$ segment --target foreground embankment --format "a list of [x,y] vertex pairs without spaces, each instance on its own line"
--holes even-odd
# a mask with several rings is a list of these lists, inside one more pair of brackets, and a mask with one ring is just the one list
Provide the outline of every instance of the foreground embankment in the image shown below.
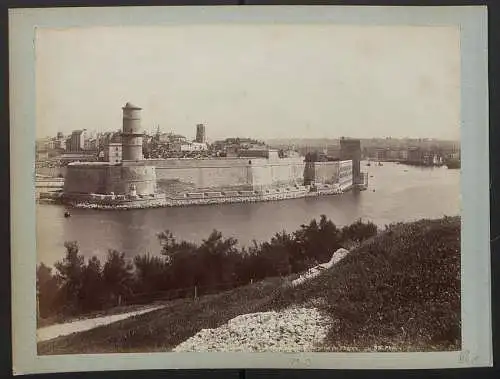
[[[271,351],[280,345],[279,341],[287,341],[306,347],[301,351],[412,351],[459,350],[461,342],[460,285],[460,218],[445,218],[438,220],[424,220],[393,225],[352,251],[332,267],[315,277],[296,286],[285,286],[291,279],[269,279],[215,295],[205,296],[196,300],[184,299],[167,303],[165,308],[88,331],[59,338],[38,344],[38,354],[58,354],[187,350],[194,351],[235,350],[238,344],[251,351]],[[289,317],[295,320],[293,331],[284,325],[289,321]],[[214,339],[212,333],[218,333],[216,346],[206,344]],[[204,329],[218,329],[219,332],[209,331],[199,334]],[[198,339],[187,344],[185,342],[196,335]],[[300,335],[312,336],[306,342]],[[302,327],[312,324],[306,333]],[[254,328],[244,328],[245,323]],[[298,342],[291,342],[295,336]],[[316,320],[311,324],[311,317]]]

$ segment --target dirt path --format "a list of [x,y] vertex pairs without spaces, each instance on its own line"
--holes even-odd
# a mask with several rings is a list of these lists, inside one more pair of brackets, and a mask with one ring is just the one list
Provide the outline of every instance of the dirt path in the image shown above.
[[164,307],[162,306],[156,306],[137,311],[93,318],[60,324],[55,324],[37,329],[37,342],[47,341],[58,337],[89,330],[101,326],[106,325],[135,316],[150,312]]

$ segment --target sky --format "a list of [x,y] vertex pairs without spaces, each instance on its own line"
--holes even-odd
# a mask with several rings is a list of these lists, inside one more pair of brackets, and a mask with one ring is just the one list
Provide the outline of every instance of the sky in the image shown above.
[[142,108],[142,128],[151,134],[159,124],[161,132],[174,132],[194,138],[197,123],[205,123],[208,140],[237,136],[262,139],[283,138],[337,138],[341,136],[360,138],[374,137],[459,139],[460,117],[460,59],[459,30],[453,27],[393,26],[354,26],[327,24],[295,24],[221,25],[185,25],[134,27],[102,27],[59,29],[37,29],[35,45],[36,67],[37,137],[54,136],[60,131],[66,134],[77,129],[104,131],[121,129],[123,105],[129,101]]

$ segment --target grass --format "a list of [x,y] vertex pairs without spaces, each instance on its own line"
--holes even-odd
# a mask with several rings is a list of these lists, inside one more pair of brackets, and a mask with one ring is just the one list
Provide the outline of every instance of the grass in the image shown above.
[[396,225],[351,253],[334,268],[296,289],[285,288],[267,306],[273,309],[281,309],[293,304],[314,304],[333,320],[323,351],[368,351],[385,346],[386,350],[408,351],[459,350],[461,345],[460,259],[460,218],[445,218],[440,220],[423,220],[413,223]]
[[438,220],[428,220],[394,225],[378,236],[365,242],[332,269],[296,288],[282,287],[283,279],[273,278],[215,295],[205,296],[198,299],[181,299],[166,303],[166,308],[88,331],[37,344],[39,354],[59,354],[168,351],[202,329],[218,327],[237,315],[261,311],[283,309],[292,305],[315,306],[332,319],[328,336],[320,351],[366,351],[381,350],[411,351],[460,350],[460,218],[445,218]]

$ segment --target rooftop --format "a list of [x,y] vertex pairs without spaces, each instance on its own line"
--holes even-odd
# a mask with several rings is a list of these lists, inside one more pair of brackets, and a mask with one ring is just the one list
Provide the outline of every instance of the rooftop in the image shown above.
[[129,102],[127,102],[125,106],[121,109],[131,109],[140,110],[143,109]]

